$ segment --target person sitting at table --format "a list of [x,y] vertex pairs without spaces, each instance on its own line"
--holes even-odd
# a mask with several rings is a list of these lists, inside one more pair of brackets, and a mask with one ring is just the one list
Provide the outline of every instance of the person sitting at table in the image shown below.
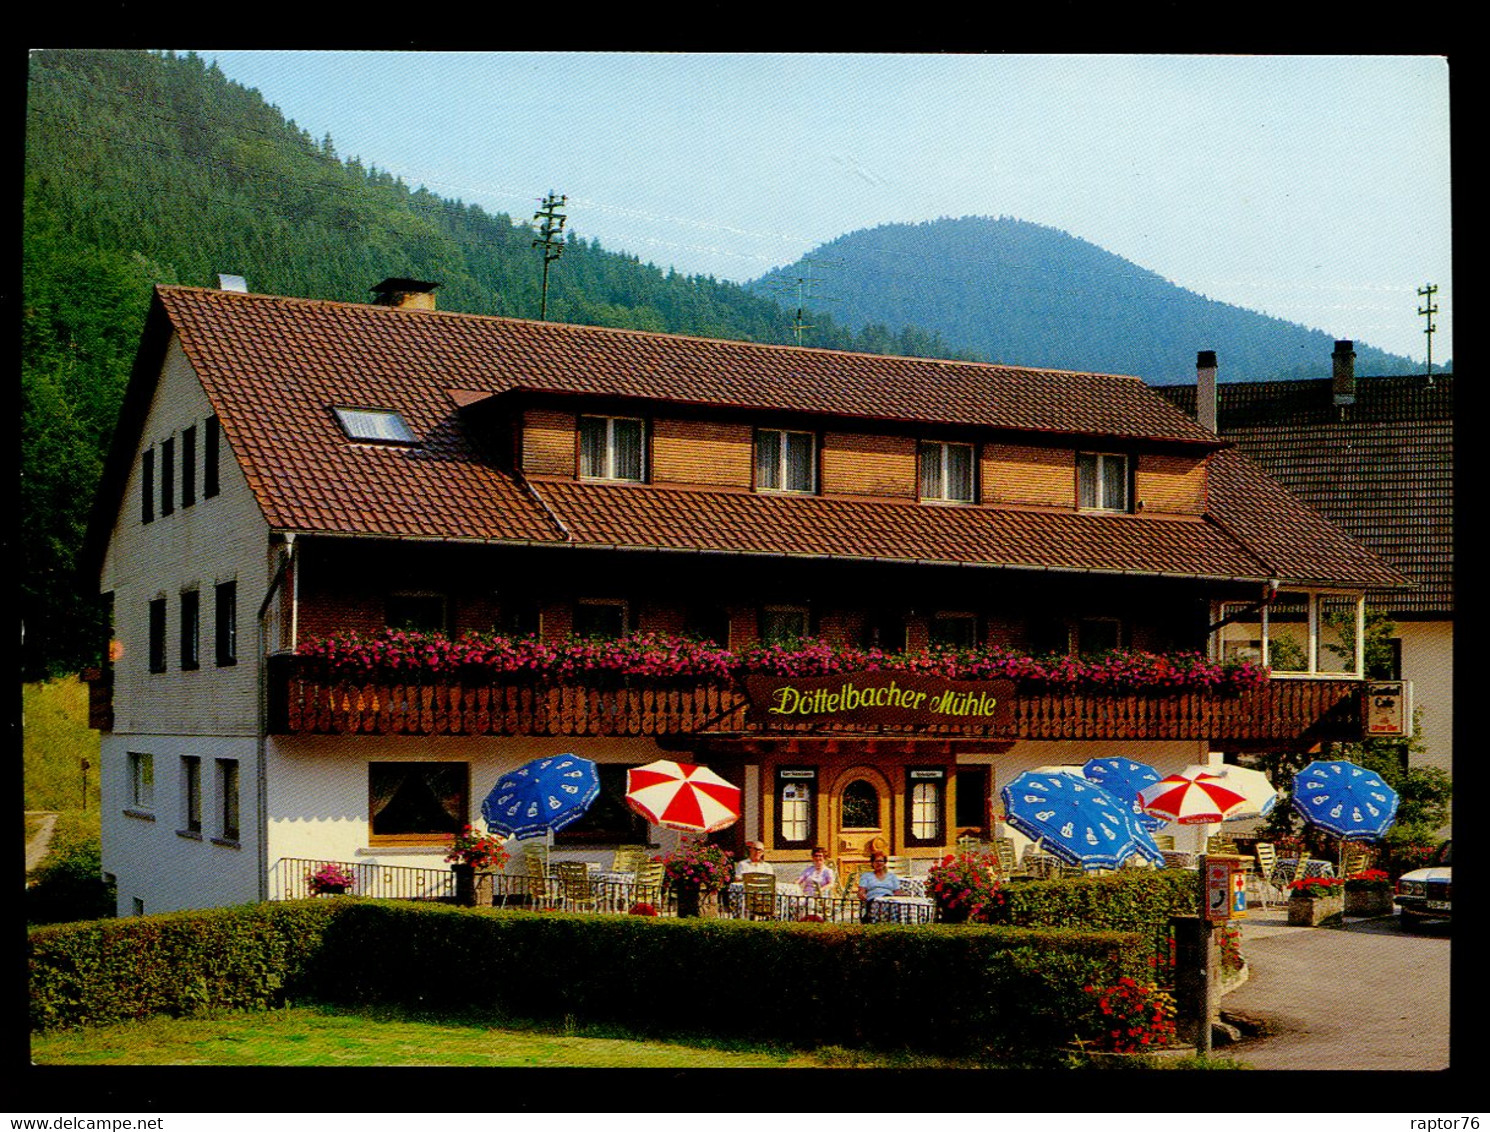
[[871,870],[861,874],[858,886],[858,895],[861,901],[865,901],[896,894],[902,885],[900,878],[888,870],[887,855],[876,851],[871,854],[870,862]]
[[821,847],[815,847],[812,851],[812,863],[799,875],[798,882],[804,895],[809,896],[831,895],[836,879],[833,869],[826,864],[826,850]]
[[756,840],[746,841],[747,858],[737,863],[735,870],[735,879],[740,882],[747,873],[759,873],[774,874],[774,869],[764,858],[765,847],[763,842]]

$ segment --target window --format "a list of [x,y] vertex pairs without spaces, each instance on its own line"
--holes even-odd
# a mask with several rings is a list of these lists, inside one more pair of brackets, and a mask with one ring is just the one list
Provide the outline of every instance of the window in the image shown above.
[[200,667],[199,647],[200,611],[200,595],[198,590],[190,590],[180,593],[180,665],[183,670],[194,670]]
[[775,844],[784,847],[810,847],[816,842],[816,811],[815,798],[817,770],[810,767],[779,767],[776,772],[776,817]]
[[711,643],[721,647],[728,647],[730,622],[728,610],[717,606],[690,606],[685,611],[683,627],[683,636],[698,640]]
[[158,598],[150,601],[148,607],[148,651],[149,671],[153,673],[162,673],[166,671],[166,598]]
[[969,502],[974,500],[974,470],[973,447],[967,444],[932,442],[922,442],[919,447],[919,493],[922,500]]
[[181,501],[183,508],[191,506],[196,502],[196,426],[188,426],[181,434],[182,445],[181,458]]
[[863,642],[864,648],[877,648],[886,653],[898,653],[906,650],[907,629],[905,616],[900,612],[884,610],[875,610],[870,613],[864,624]]
[[503,600],[495,626],[498,633],[514,637],[540,636],[542,623],[541,608],[538,602],[531,598],[512,598]]
[[987,828],[988,802],[988,767],[982,765],[958,766],[956,770],[956,796],[954,821],[959,829],[973,828],[983,830]]
[[1122,455],[1077,453],[1077,468],[1078,506],[1083,509],[1129,511],[1128,457]]
[[645,844],[648,840],[648,822],[626,805],[626,765],[600,762],[597,766],[600,790],[595,800],[579,819],[554,834],[555,843],[572,845]]
[[1076,647],[1079,655],[1090,658],[1122,647],[1121,622],[1115,618],[1089,617],[1080,619],[1077,624],[1077,635]]
[[346,435],[353,440],[372,443],[415,444],[416,438],[397,411],[382,409],[335,407],[334,412]]
[[575,605],[573,617],[573,635],[580,638],[614,639],[624,636],[627,630],[627,605],[618,601],[581,601]]
[[436,594],[392,594],[385,600],[385,622],[388,628],[423,633],[438,633],[446,631],[446,608],[444,595]]
[[469,768],[466,762],[371,762],[369,766],[370,843],[392,844],[403,843],[426,844],[441,842],[461,830],[468,821],[469,805]]
[[971,648],[977,646],[977,619],[974,614],[960,613],[938,613],[928,621],[928,639],[931,644],[959,648]]
[[756,430],[756,476],[758,489],[812,493],[815,489],[815,438],[812,433],[777,430]]
[[219,467],[220,433],[217,416],[211,416],[205,421],[203,469],[203,498],[209,498],[217,496],[219,492]]
[[769,644],[788,643],[810,637],[810,620],[808,610],[802,607],[768,606],[761,611],[761,636],[764,643]]
[[152,754],[131,752],[128,755],[129,786],[130,807],[148,811],[154,808],[154,771]]
[[237,842],[240,838],[239,762],[233,759],[217,759],[217,796],[219,804],[219,839],[229,842]]
[[644,477],[644,430],[642,420],[631,418],[580,416],[579,422],[580,459],[579,472],[581,477],[616,480],[641,481]]
[[943,820],[946,776],[946,768],[908,767],[907,772],[907,785],[905,838],[907,845],[940,845],[945,841]]
[[200,756],[183,756],[181,759],[183,832],[200,834],[202,829],[201,763]]
[[236,665],[236,581],[229,581],[216,585],[215,590],[215,640],[216,662],[219,667]]
[[863,779],[857,779],[844,787],[841,795],[842,817],[841,826],[847,829],[875,829],[879,827],[879,793],[871,783]]
[[141,472],[141,523],[151,523],[155,517],[154,506],[154,480],[155,454],[153,448],[148,448],[142,453]]
[[168,438],[161,443],[160,491],[160,515],[165,516],[172,514],[174,510],[174,438]]

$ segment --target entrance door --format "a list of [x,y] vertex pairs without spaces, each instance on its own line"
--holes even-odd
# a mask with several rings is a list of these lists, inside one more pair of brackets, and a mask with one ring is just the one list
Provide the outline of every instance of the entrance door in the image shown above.
[[887,779],[872,766],[850,767],[839,774],[833,782],[829,795],[830,842],[826,847],[835,860],[841,883],[847,878],[853,879],[869,868],[870,849],[876,849],[888,855],[891,851],[891,787]]

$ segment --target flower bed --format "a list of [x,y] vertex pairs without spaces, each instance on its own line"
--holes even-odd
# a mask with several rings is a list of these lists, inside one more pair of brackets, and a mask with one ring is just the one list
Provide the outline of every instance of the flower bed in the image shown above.
[[915,672],[965,680],[1008,678],[1031,690],[1142,692],[1238,692],[1266,683],[1269,671],[1249,662],[1214,662],[1197,653],[1157,654],[1116,650],[1091,659],[1063,655],[1034,657],[997,648],[965,649],[938,647],[903,653],[835,646],[815,639],[734,651],[688,638],[643,633],[612,640],[572,640],[556,644],[536,639],[470,634],[454,641],[443,635],[391,630],[370,638],[351,633],[302,642],[296,650],[302,675],[314,679],[409,682],[455,676],[468,681],[560,681],[644,678],[653,681],[726,682],[743,675],[812,676],[875,671]]
[[1288,910],[1288,924],[1295,926],[1317,926],[1339,922],[1343,915],[1345,902],[1344,891],[1345,881],[1341,878],[1309,878],[1290,882],[1288,887],[1290,891]]
[[990,922],[994,911],[1004,903],[1004,896],[994,871],[998,861],[995,856],[986,854],[947,855],[928,871],[927,892],[937,904],[939,919],[943,922]]

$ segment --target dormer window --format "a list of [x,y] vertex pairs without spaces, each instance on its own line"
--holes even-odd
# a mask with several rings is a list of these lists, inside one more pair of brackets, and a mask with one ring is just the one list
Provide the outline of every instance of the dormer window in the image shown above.
[[756,433],[756,486],[763,490],[809,493],[815,492],[815,437],[813,433],[760,428]]
[[936,442],[922,442],[919,446],[919,494],[922,501],[955,502],[974,502],[974,470],[973,447],[968,444]]
[[1125,511],[1130,510],[1129,465],[1127,456],[1101,453],[1078,453],[1076,458],[1078,506],[1082,509]]
[[582,415],[579,419],[579,475],[586,478],[641,482],[644,478],[644,423],[641,419]]
[[350,439],[364,442],[398,444],[415,444],[417,439],[397,411],[383,409],[335,407],[334,411],[342,428]]

